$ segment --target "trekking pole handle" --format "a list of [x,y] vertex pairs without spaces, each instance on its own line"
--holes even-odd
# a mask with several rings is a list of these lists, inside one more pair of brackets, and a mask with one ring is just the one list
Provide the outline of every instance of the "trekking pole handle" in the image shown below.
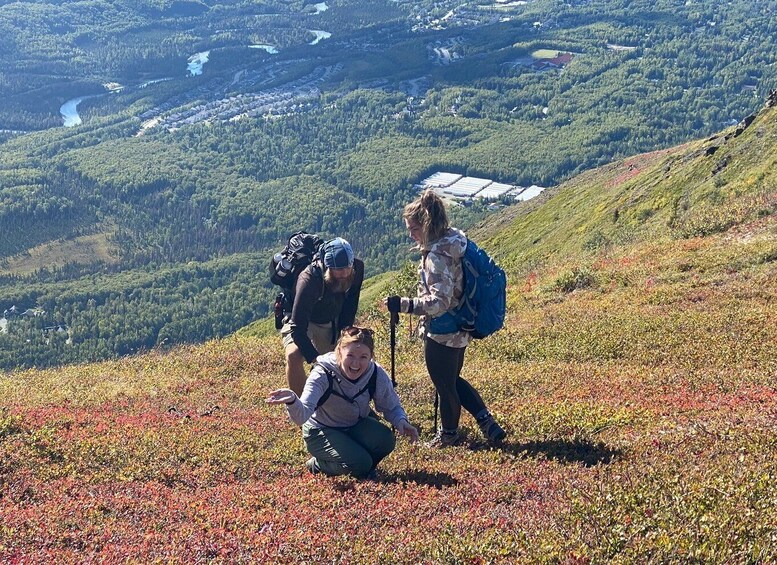
[[385,299],[385,303],[387,308],[389,312],[393,314],[395,313],[399,313],[401,309],[401,296],[390,296]]

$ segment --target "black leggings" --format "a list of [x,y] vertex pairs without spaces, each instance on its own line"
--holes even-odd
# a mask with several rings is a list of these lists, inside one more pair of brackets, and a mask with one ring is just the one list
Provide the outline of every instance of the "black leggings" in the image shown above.
[[465,380],[460,375],[463,365],[466,348],[454,348],[443,345],[427,337],[424,350],[427,370],[440,398],[440,412],[442,428],[446,430],[454,430],[458,428],[462,407],[475,417],[483,413],[486,409],[485,404],[478,392]]

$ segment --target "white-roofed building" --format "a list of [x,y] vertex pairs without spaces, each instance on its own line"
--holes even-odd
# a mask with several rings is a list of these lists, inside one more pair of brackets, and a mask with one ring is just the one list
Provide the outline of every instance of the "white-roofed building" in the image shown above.
[[479,192],[477,193],[477,197],[482,198],[497,198],[506,194],[516,187],[513,185],[502,183],[493,182],[488,185]]
[[546,188],[535,185],[528,187],[521,187],[511,184],[495,182],[490,179],[466,176],[454,173],[436,172],[414,186],[419,190],[434,189],[440,196],[468,201],[476,198],[489,199],[495,199],[505,196],[511,197],[518,201],[528,200],[540,194]]
[[484,188],[493,182],[489,179],[485,179],[474,177],[464,177],[449,186],[442,188],[444,194],[456,197],[473,197]]
[[446,187],[452,184],[462,178],[463,175],[451,173],[437,172],[421,181],[420,185],[424,188],[437,188]]
[[532,185],[515,194],[514,199],[521,201],[525,201],[533,198],[537,196],[546,189],[536,185]]

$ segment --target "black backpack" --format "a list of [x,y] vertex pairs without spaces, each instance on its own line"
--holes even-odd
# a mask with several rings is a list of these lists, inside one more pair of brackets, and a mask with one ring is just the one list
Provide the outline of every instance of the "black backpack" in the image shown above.
[[372,375],[365,386],[358,392],[353,397],[349,397],[333,389],[335,377],[331,370],[324,366],[317,363],[315,364],[322,368],[328,379],[328,387],[326,391],[319,400],[315,408],[317,408],[324,404],[332,394],[346,400],[352,404],[355,403],[355,399],[364,393],[369,392],[370,399],[373,399],[375,394],[377,381],[378,369],[377,365],[375,365]]
[[293,234],[284,248],[271,257],[269,267],[270,282],[282,288],[282,292],[277,295],[274,306],[276,329],[280,329],[283,323],[284,314],[290,313],[293,305],[297,279],[301,272],[317,258],[324,240],[317,235],[301,231]]

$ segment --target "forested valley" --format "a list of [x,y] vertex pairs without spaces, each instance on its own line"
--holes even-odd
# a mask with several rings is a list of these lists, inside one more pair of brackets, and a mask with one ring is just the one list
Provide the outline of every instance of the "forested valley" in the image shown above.
[[[414,184],[435,171],[447,171],[522,185],[553,186],[582,171],[642,152],[664,148],[731,127],[750,115],[777,84],[777,2],[592,1],[471,4],[373,1],[315,4],[268,2],[140,2],[16,3],[0,2],[0,295],[0,315],[8,309],[0,335],[0,368],[43,366],[120,356],[144,349],[223,336],[267,314],[274,294],[265,274],[270,253],[298,229],[349,238],[371,275],[398,267],[411,258],[401,222],[401,207],[417,193]],[[243,112],[226,120],[204,112],[274,93],[298,92],[300,80],[307,93],[258,116]],[[456,224],[467,228],[489,214],[488,202],[474,201],[453,210]],[[64,128],[58,109],[69,98],[94,95],[77,106],[83,124]],[[210,56],[199,75],[185,74],[189,56],[207,50]],[[536,64],[561,52],[573,55],[564,66]],[[324,30],[332,35],[317,43],[312,30]],[[248,47],[254,44],[272,46],[277,52]],[[190,111],[191,123],[173,121]]]

